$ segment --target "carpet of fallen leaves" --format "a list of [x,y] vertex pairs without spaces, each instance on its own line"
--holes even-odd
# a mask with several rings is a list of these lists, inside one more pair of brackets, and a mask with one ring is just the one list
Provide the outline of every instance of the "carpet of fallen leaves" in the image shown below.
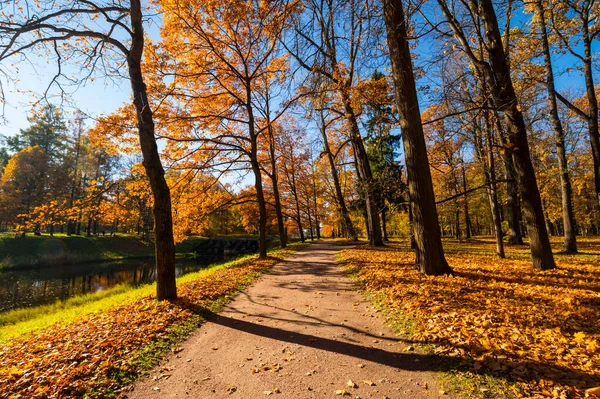
[[418,326],[413,338],[421,342],[434,343],[436,353],[458,359],[475,373],[487,373],[515,382],[520,397],[550,397],[559,398],[586,397],[585,389],[600,386],[600,239],[579,242],[581,256],[556,255],[558,269],[540,272],[533,269],[524,246],[508,246],[508,259],[500,259],[494,256],[492,243],[482,240],[461,244],[450,242],[445,244],[448,262],[455,271],[454,276],[426,277],[413,268],[414,254],[405,246],[395,243],[384,249],[366,247],[344,250],[342,254],[348,268],[354,273],[365,289],[383,294],[387,304],[415,317]]
[[131,362],[133,354],[144,345],[161,336],[168,334],[169,328],[184,321],[193,315],[191,309],[209,306],[214,300],[230,295],[277,262],[276,257],[261,261],[252,259],[218,271],[200,279],[178,285],[179,298],[176,302],[157,301],[149,297],[142,298],[133,303],[113,307],[109,311],[93,314],[66,326],[56,325],[36,335],[0,346],[0,398],[66,398],[81,397],[85,394],[102,396],[102,391],[122,392],[124,387],[112,378],[116,371],[137,372]]

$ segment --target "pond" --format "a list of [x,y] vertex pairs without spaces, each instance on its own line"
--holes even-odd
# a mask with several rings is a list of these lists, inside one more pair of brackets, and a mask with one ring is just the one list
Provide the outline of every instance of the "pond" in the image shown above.
[[[156,278],[155,262],[153,258],[133,260],[53,266],[34,269],[0,271],[0,312],[18,308],[31,307],[67,299],[74,296],[101,291],[119,284],[128,284],[135,286],[153,282]],[[203,269],[209,265],[230,260],[232,256],[202,256],[197,258],[179,259],[176,264],[176,275],[178,276]]]

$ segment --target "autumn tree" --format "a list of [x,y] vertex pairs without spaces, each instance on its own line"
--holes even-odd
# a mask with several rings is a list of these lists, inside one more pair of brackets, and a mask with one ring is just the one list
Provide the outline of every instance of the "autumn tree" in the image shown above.
[[[593,61],[594,57],[593,46],[600,36],[600,25],[596,22],[600,16],[600,4],[595,0],[575,0],[571,1],[555,0],[549,2],[547,7],[549,14],[550,27],[558,39],[560,48],[567,52],[582,64],[585,87],[586,104],[582,106],[572,102],[558,91],[554,90],[555,97],[585,121],[588,126],[589,139],[592,150],[595,192],[600,206],[600,149],[599,110],[598,101],[594,79],[594,70]],[[542,18],[546,15],[538,11],[538,18]],[[545,19],[539,23],[546,23]]]
[[413,227],[416,246],[416,266],[423,273],[429,275],[449,274],[451,270],[445,258],[441,238],[429,165],[420,114],[415,81],[408,40],[408,30],[402,3],[398,0],[383,0],[383,8],[387,31],[387,38],[392,66],[393,76],[399,120],[402,132],[408,179],[408,184],[413,220]]
[[[169,189],[166,182],[154,134],[153,111],[150,107],[142,70],[142,60],[144,48],[144,9],[140,0],[133,0],[125,2],[75,0],[71,1],[42,1],[26,4],[3,14],[0,20],[0,59],[3,63],[12,58],[23,59],[34,50],[40,49],[57,63],[57,72],[50,85],[67,79],[62,68],[64,63],[80,61],[84,67],[94,71],[98,65],[103,65],[99,60],[115,60],[119,65],[126,64],[131,85],[133,101],[136,110],[137,126],[144,167],[149,179],[154,198],[154,214],[156,239],[157,299],[176,299],[175,267],[175,252],[172,229],[171,203]],[[103,72],[120,76],[114,68]],[[88,72],[83,74],[84,79],[90,76]]]
[[[577,253],[575,219],[572,201],[572,188],[566,151],[565,136],[562,122],[559,116],[555,82],[547,24],[548,17],[542,0],[536,0],[533,5],[536,14],[540,40],[542,44],[543,62],[545,73],[545,82],[547,93],[547,103],[549,112],[549,116],[554,132],[556,144],[556,151],[558,160],[560,177],[564,235],[564,244],[563,248],[565,253]],[[590,130],[594,127],[590,125]],[[597,195],[600,191],[596,190]],[[594,155],[594,159],[598,158]]]
[[5,221],[19,223],[24,226],[30,212],[36,207],[42,205],[46,192],[46,187],[48,180],[48,172],[49,156],[39,145],[32,147],[26,147],[10,158],[2,176],[0,191],[2,192],[1,201],[5,210],[3,214]]
[[437,0],[449,24],[456,39],[473,64],[482,71],[482,78],[489,84],[490,92],[494,105],[503,115],[503,124],[506,129],[509,142],[507,148],[511,153],[523,206],[523,214],[529,235],[533,264],[536,269],[544,270],[554,268],[555,264],[546,227],[542,205],[533,165],[531,159],[525,122],[513,84],[507,57],[504,49],[501,35],[494,7],[490,0],[482,0],[470,3],[467,13],[477,16],[479,24],[471,33],[481,36],[481,42],[485,44],[481,50],[482,54],[473,49],[462,25],[457,18],[457,10],[452,11],[445,0]]
[[304,11],[293,19],[294,29],[283,40],[286,50],[293,56],[297,63],[307,73],[318,77],[337,94],[337,105],[333,111],[344,116],[347,126],[347,134],[352,146],[356,160],[356,169],[358,180],[364,194],[370,245],[381,246],[383,242],[372,171],[359,125],[360,109],[354,101],[356,85],[364,66],[377,50],[379,37],[376,33],[376,19],[372,18],[374,5],[370,2],[327,0],[320,2],[309,1],[305,4]]
[[198,146],[199,151],[192,151],[198,158],[197,162],[218,173],[224,173],[248,164],[254,175],[256,199],[258,206],[259,257],[266,258],[267,244],[267,203],[264,190],[263,171],[259,156],[265,135],[273,132],[272,125],[285,111],[291,102],[287,102],[273,114],[266,108],[267,104],[269,85],[281,78],[286,68],[286,59],[278,50],[278,38],[290,13],[294,12],[294,6],[282,1],[237,3],[224,2],[162,2],[165,14],[162,47],[174,59],[165,61],[163,71],[174,79],[167,89],[172,97],[171,112],[164,121],[171,121],[165,128],[164,136],[170,140],[169,148],[174,157],[187,153],[189,147]]

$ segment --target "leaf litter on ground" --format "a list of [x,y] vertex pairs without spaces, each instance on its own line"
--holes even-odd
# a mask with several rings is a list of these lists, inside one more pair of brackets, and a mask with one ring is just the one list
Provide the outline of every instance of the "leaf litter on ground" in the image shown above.
[[385,248],[358,247],[341,251],[341,256],[346,266],[366,290],[382,294],[387,305],[415,318],[418,326],[411,338],[424,343],[433,343],[439,355],[457,358],[474,373],[490,373],[515,383],[518,397],[535,397],[576,398],[590,396],[591,389],[600,385],[600,242],[588,240],[581,244],[586,253],[580,256],[557,256],[558,269],[541,272],[533,269],[523,247],[509,246],[509,259],[495,258],[492,243],[482,242],[454,245],[447,251],[447,259],[454,271],[452,276],[426,277],[414,269],[414,254],[405,246],[393,244]]
[[[54,325],[34,335],[16,339],[0,346],[0,398],[43,398],[58,397],[62,398],[89,397],[124,396],[127,388],[117,376],[121,372],[134,374],[142,371],[132,361],[137,350],[168,334],[170,328],[191,318],[194,314],[194,310],[208,307],[215,301],[233,294],[276,263],[278,258],[259,260],[252,258],[193,281],[186,282],[178,286],[179,299],[173,302],[157,301],[149,296],[100,312],[86,316],[79,321],[66,325]],[[177,352],[179,348],[174,346],[173,353]]]

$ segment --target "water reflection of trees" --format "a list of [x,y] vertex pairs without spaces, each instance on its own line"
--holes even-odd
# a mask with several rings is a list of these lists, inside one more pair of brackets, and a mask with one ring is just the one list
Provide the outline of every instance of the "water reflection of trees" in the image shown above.
[[[109,264],[58,267],[39,270],[7,272],[0,274],[0,311],[5,311],[10,309],[51,303],[57,300],[65,300],[74,296],[97,292],[121,284],[139,285],[155,281],[156,271],[154,266],[151,262],[141,261]],[[205,259],[201,262],[190,261],[177,265],[177,276],[201,269],[209,263],[213,263],[221,259]]]

